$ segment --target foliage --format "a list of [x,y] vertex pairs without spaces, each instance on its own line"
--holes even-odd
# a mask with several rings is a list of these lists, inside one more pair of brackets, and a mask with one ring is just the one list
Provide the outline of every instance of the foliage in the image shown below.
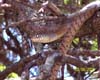
[[6,68],[6,66],[5,65],[0,63],[0,72],[4,71]]
[[76,68],[75,71],[78,72],[91,72],[95,71],[95,68],[86,68],[82,67],[84,68]]
[[65,5],[68,4],[69,0],[64,0],[64,3]]
[[18,74],[17,74],[13,72],[11,73],[6,77],[9,78],[18,78],[19,77]]
[[92,42],[91,50],[98,50],[98,44],[97,39],[94,39]]

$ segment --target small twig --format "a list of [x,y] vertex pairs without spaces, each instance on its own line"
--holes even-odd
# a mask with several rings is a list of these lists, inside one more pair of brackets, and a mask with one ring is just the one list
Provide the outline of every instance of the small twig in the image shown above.
[[17,21],[19,22],[14,22],[7,26],[13,26],[22,24],[26,22],[33,21],[34,22],[44,20],[53,20],[59,18],[56,16],[48,16],[50,17],[46,17],[34,18],[28,19]]
[[38,11],[41,12],[41,10],[48,8],[46,9],[48,9],[54,14],[58,16],[60,16],[64,14],[62,12],[54,3],[47,1],[41,5],[44,6]]
[[84,80],[86,80],[97,70],[95,70],[91,72]]
[[10,4],[4,3],[5,4],[0,4],[0,8],[10,8],[12,6]]
[[100,56],[100,50],[97,50],[97,51],[82,49],[84,50],[76,49],[74,50],[68,50],[68,53],[66,54],[73,56],[81,56],[79,55],[84,56],[88,56],[86,57],[90,56],[93,57]]

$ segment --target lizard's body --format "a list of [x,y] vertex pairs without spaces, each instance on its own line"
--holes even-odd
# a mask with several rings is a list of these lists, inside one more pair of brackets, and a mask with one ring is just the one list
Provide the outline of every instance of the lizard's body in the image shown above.
[[[31,27],[31,31],[32,33],[31,38],[33,42],[44,43],[49,43],[54,41],[60,38],[66,34],[70,36],[68,37],[74,36],[78,31],[85,21],[87,21],[87,19],[89,19],[95,12],[96,11],[99,9],[100,5],[100,1],[97,1],[93,2],[84,7],[80,10],[76,12],[69,15],[65,16],[62,17],[62,18],[57,18],[62,20],[58,21],[58,23],[53,24],[49,24],[49,27],[48,25],[46,26],[47,25],[43,26],[35,26]],[[63,17],[65,17],[64,19]]]

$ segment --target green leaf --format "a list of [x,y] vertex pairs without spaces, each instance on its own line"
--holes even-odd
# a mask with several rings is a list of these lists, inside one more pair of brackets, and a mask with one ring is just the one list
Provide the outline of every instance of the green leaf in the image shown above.
[[79,38],[76,38],[72,41],[76,44],[80,43],[79,42]]
[[11,73],[6,77],[9,78],[18,78],[18,74],[17,74],[13,72]]
[[87,68],[83,68],[85,67],[78,68],[78,67],[74,70],[77,72],[83,71],[84,72],[91,72],[95,70],[96,69],[91,67]]
[[69,3],[67,2],[70,0],[64,0],[64,3],[65,5]]
[[96,39],[94,40],[93,40],[91,48],[91,50],[98,50],[98,48],[97,39]]
[[7,67],[3,64],[0,64],[0,72],[4,71],[6,68]]

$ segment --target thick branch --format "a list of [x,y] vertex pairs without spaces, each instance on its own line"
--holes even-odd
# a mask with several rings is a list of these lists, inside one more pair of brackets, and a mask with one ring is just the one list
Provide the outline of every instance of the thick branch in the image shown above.
[[[38,58],[40,55],[41,54],[37,54],[29,57],[27,57],[23,59],[19,62],[16,63],[12,65],[2,72],[0,74],[0,79],[3,80],[7,77],[8,74],[12,72],[17,72],[15,73],[21,74],[22,71],[24,66],[28,63],[32,61],[34,58],[34,60]],[[38,63],[39,62],[35,62],[34,65],[37,65]]]
[[89,56],[93,57],[100,56],[100,51],[99,50],[97,51],[87,50],[83,49],[83,50],[76,49],[74,50],[69,50],[67,54],[74,56],[81,56],[79,55],[85,56]]
[[64,15],[63,14],[62,12],[54,3],[47,1],[41,5],[43,6],[39,11],[39,12],[43,10],[41,9],[46,9],[47,8],[48,9],[54,14],[58,16]]

